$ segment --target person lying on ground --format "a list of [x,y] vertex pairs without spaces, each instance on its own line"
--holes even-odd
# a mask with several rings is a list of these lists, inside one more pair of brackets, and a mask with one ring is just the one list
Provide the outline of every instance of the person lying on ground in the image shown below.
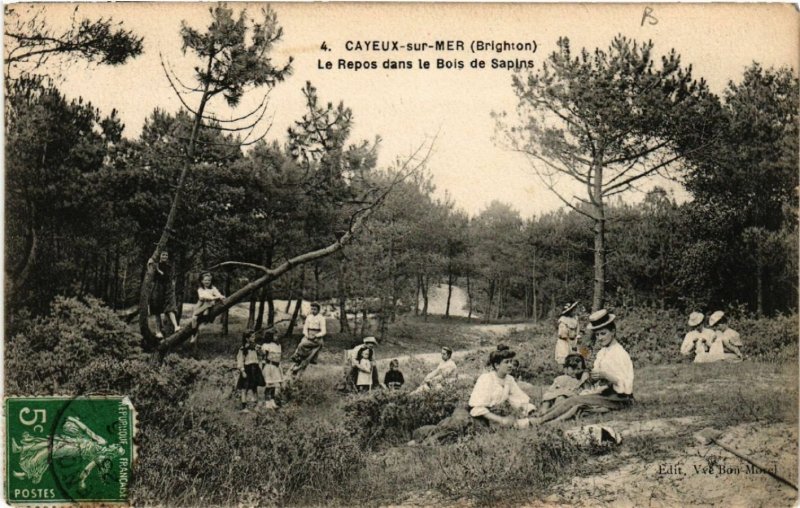
[[580,387],[590,378],[589,374],[586,370],[585,361],[581,355],[577,354],[570,354],[565,358],[564,367],[564,374],[555,378],[552,384],[544,394],[540,409],[541,414],[545,413],[556,403],[564,399],[578,395]]
[[616,339],[615,315],[610,313],[604,308],[590,315],[590,327],[601,347],[597,354],[590,376],[592,380],[598,383],[597,387],[591,390],[558,402],[539,418],[531,419],[531,423],[536,424],[552,421],[558,421],[570,418],[581,412],[602,412],[627,407],[633,403],[633,392],[634,370],[629,354]]
[[194,344],[197,340],[200,320],[205,317],[213,306],[218,303],[224,303],[225,298],[213,284],[213,277],[211,272],[203,272],[200,277],[199,281],[199,285],[197,289],[198,301],[194,307],[191,322],[194,333],[189,342]]
[[708,352],[709,361],[725,361],[738,362],[743,360],[743,355],[740,349],[743,345],[740,334],[728,326],[726,317],[723,311],[717,311],[712,313],[708,320],[708,324],[714,330],[714,340]]
[[445,385],[457,380],[457,367],[452,358],[453,350],[446,346],[441,348],[441,356],[442,360],[439,364],[433,371],[426,375],[422,383],[412,394],[420,393],[428,390],[441,388]]
[[704,315],[699,312],[691,312],[687,323],[691,330],[685,336],[680,349],[681,354],[688,357],[694,349],[695,352],[694,363],[704,363],[708,361],[707,354],[710,347],[714,339],[714,331],[704,326]]
[[[413,445],[423,442],[433,444],[440,443],[452,438],[493,425],[527,428],[530,422],[527,416],[537,408],[530,402],[530,398],[518,387],[512,375],[514,352],[504,345],[499,345],[497,350],[490,352],[488,364],[491,370],[481,375],[476,382],[468,402],[468,407],[457,407],[451,416],[441,420],[438,424],[422,426],[414,431],[413,440],[408,444]],[[501,415],[501,407],[510,406],[515,415]]]
[[389,369],[386,373],[384,379],[384,385],[389,389],[398,390],[403,386],[404,382],[404,377],[402,373],[399,369],[399,361],[396,359],[392,359],[389,365]]
[[324,344],[324,338],[327,334],[325,317],[319,314],[320,306],[317,302],[311,303],[311,313],[306,317],[303,329],[303,336],[291,358],[294,363],[290,372],[292,376],[296,376],[306,368],[310,364],[316,364],[317,358]]

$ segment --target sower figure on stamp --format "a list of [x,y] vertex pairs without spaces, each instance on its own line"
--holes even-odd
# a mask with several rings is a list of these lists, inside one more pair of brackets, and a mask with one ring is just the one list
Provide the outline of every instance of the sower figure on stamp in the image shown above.
[[164,337],[164,330],[162,320],[162,315],[166,314],[171,322],[173,333],[179,331],[180,327],[176,318],[177,309],[176,298],[174,266],[169,262],[169,254],[166,250],[161,252],[159,260],[155,265],[155,272],[153,285],[150,302],[150,313],[155,316],[156,330],[156,337],[160,339]]
[[303,329],[303,337],[292,356],[293,365],[290,372],[293,377],[297,376],[311,363],[315,363],[318,355],[324,344],[324,338],[327,333],[325,317],[320,314],[320,305],[315,302],[311,304],[311,314],[306,317]]
[[34,436],[26,432],[22,435],[21,443],[12,440],[12,453],[19,454],[18,464],[22,471],[12,471],[15,477],[21,479],[28,479],[34,484],[38,484],[50,464],[54,460],[66,460],[77,461],[85,464],[79,478],[79,489],[86,489],[86,482],[93,470],[97,467],[101,474],[108,474],[110,460],[124,455],[124,448],[119,444],[110,444],[103,438],[88,428],[78,417],[68,416],[60,432],[54,435],[52,441],[44,437]]

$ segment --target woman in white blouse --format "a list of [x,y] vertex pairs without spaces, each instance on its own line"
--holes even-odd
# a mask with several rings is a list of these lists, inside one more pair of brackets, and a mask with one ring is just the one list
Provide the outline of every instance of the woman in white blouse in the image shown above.
[[537,408],[530,402],[529,396],[519,388],[511,373],[514,368],[513,361],[515,353],[505,348],[500,347],[491,353],[488,364],[492,370],[481,375],[476,382],[469,400],[470,416],[477,418],[483,418],[489,422],[507,426],[518,424],[518,418],[497,415],[493,410],[506,402],[523,418]]

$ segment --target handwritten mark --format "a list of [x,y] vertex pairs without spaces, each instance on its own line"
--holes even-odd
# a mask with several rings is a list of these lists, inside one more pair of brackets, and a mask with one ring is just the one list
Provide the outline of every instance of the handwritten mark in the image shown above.
[[640,26],[644,26],[646,20],[649,25],[655,25],[658,23],[658,19],[653,15],[653,10],[650,6],[646,6],[644,10]]

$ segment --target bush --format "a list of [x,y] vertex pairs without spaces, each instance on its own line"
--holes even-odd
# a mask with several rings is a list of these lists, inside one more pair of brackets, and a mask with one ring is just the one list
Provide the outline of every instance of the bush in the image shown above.
[[747,357],[764,361],[780,361],[795,357],[797,353],[800,336],[797,313],[787,315],[781,315],[771,318],[746,318],[733,321],[730,326],[739,332],[744,343],[742,350]]
[[56,297],[47,316],[37,318],[19,317],[16,323],[13,338],[7,342],[6,357],[6,379],[9,393],[46,394],[63,393],[70,390],[69,385],[78,372],[94,361],[121,361],[139,353],[138,337],[108,308],[99,300],[88,297],[84,299]]
[[208,505],[270,505],[305,504],[345,496],[351,480],[364,465],[364,455],[353,438],[340,426],[334,426],[324,421],[288,418],[284,415],[265,414],[251,415],[232,421],[212,409],[207,411],[197,410],[185,414],[178,432],[171,436],[159,431],[147,434],[140,447],[141,455],[135,480],[131,484],[131,504]]
[[568,476],[592,453],[592,449],[582,449],[564,437],[558,429],[542,427],[523,431],[509,429],[481,435],[480,439],[463,440],[455,444],[435,448],[419,459],[423,462],[418,466],[429,472],[430,487],[454,498],[470,498],[482,505],[495,504],[499,498],[508,503],[530,499],[531,494],[541,494],[545,489]]
[[350,428],[360,443],[369,448],[402,443],[409,441],[414,430],[424,425],[435,424],[451,414],[461,401],[466,401],[468,395],[463,389],[453,390],[441,389],[413,395],[405,391],[381,390],[373,391],[366,395],[357,395],[345,403],[343,409],[345,416],[345,427]]

